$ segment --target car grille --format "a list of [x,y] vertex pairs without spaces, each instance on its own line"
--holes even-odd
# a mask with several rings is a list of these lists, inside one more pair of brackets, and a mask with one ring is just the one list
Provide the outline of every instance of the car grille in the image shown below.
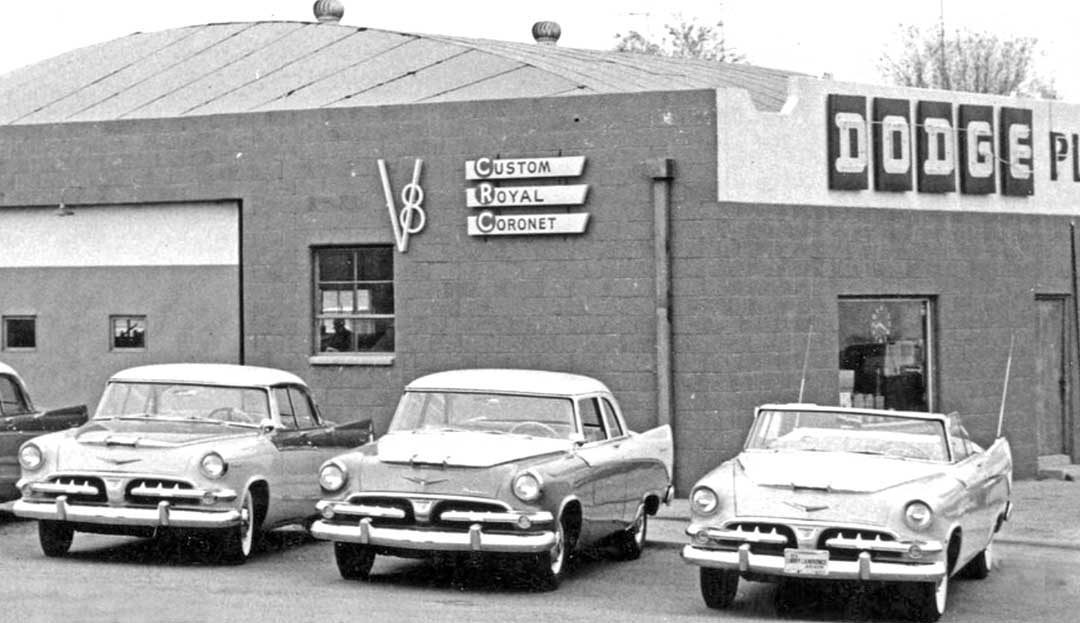
[[[735,522],[727,526],[726,529],[750,533],[756,532],[764,534],[778,534],[786,538],[787,542],[783,544],[761,543],[751,543],[750,548],[752,553],[757,554],[782,555],[784,548],[797,547],[797,542],[795,534],[791,527],[783,524],[760,522]],[[732,549],[737,549],[743,542],[732,541]]]
[[[130,481],[125,488],[125,502],[135,505],[141,505],[156,506],[160,501],[178,497],[184,501],[191,501],[191,496],[183,493],[194,491],[194,487],[189,482],[167,479],[138,478]],[[154,495],[138,493],[140,489],[153,491]]]
[[[410,500],[403,498],[360,495],[353,495],[348,500],[349,504],[360,506],[398,511],[397,516],[379,516],[373,513],[370,517],[373,526],[394,526],[413,525],[416,520],[414,510]],[[396,513],[386,513],[392,515]]]
[[[498,513],[506,513],[506,507],[498,504],[467,500],[442,500],[435,504],[430,515],[432,524],[442,527],[452,527],[466,530],[468,526],[459,521],[446,521],[442,518],[444,513],[453,512]],[[486,526],[498,529],[501,523],[505,523],[505,529],[515,529],[515,523],[511,518],[504,522],[485,521]]]
[[[855,549],[830,547],[826,545],[828,540],[837,537],[848,539],[856,539],[866,541],[894,542],[895,538],[890,533],[864,529],[838,528],[830,528],[825,530],[820,534],[817,544],[819,549],[828,550],[831,560],[840,560],[853,561],[857,559],[861,551]],[[902,554],[895,552],[870,551],[872,561],[895,561],[903,558]]]
[[65,494],[69,503],[82,504],[103,504],[107,502],[107,494],[104,481],[100,478],[94,476],[65,475],[52,477],[45,487],[38,488],[37,496],[53,499]]

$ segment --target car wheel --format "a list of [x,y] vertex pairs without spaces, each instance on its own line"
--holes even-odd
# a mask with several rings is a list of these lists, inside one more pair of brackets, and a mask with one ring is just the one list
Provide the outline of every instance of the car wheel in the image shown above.
[[633,521],[628,528],[618,534],[616,545],[618,549],[619,555],[622,560],[635,560],[639,558],[645,546],[648,523],[648,519],[643,502],[638,507],[637,512]]
[[226,564],[243,564],[250,556],[252,552],[258,527],[253,496],[250,490],[246,490],[240,508],[240,520],[237,526],[225,529],[220,539],[221,560]]
[[936,582],[924,582],[915,586],[915,600],[913,605],[915,610],[915,618],[920,621],[931,623],[937,621],[945,612],[948,594],[949,578],[947,574]]
[[993,562],[992,541],[987,544],[986,548],[972,559],[962,570],[963,577],[974,579],[986,579],[992,570]]
[[723,609],[729,607],[733,602],[736,595],[739,579],[739,573],[735,570],[700,567],[700,587],[702,596],[707,606],[714,609]]
[[38,524],[39,540],[43,553],[49,557],[60,557],[66,555],[73,541],[74,529],[69,523],[49,520],[40,520]]
[[337,567],[342,578],[349,580],[364,580],[369,579],[376,554],[368,546],[344,542],[334,542],[334,550]]
[[537,589],[543,591],[549,591],[557,589],[565,575],[569,554],[566,535],[567,531],[564,522],[564,518],[560,518],[556,525],[555,536],[555,542],[549,551],[536,555],[534,562],[534,581]]

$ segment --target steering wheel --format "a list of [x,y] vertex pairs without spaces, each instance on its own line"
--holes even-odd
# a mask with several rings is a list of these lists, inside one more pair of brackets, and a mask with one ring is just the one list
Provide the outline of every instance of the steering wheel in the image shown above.
[[557,438],[560,436],[556,430],[550,426],[540,422],[530,421],[526,421],[514,425],[508,432],[512,434],[520,434],[534,436]]

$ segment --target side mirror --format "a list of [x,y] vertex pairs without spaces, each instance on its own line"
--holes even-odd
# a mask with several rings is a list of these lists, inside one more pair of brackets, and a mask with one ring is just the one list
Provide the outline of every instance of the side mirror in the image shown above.
[[269,434],[274,432],[278,427],[272,419],[268,418],[265,418],[260,421],[259,426],[261,432],[265,434]]

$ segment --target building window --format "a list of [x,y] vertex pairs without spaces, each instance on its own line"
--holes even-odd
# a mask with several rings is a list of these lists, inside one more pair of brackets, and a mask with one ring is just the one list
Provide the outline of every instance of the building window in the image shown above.
[[839,302],[839,356],[840,402],[846,406],[922,411],[930,410],[933,405],[933,345],[932,301],[927,298],[899,298],[842,298]]
[[364,354],[392,354],[394,350],[394,309],[393,246],[342,247],[315,249],[315,330],[317,354],[349,353]]
[[146,349],[146,316],[110,316],[111,344],[112,350]]
[[36,349],[36,316],[4,316],[3,321],[3,344],[5,350]]

